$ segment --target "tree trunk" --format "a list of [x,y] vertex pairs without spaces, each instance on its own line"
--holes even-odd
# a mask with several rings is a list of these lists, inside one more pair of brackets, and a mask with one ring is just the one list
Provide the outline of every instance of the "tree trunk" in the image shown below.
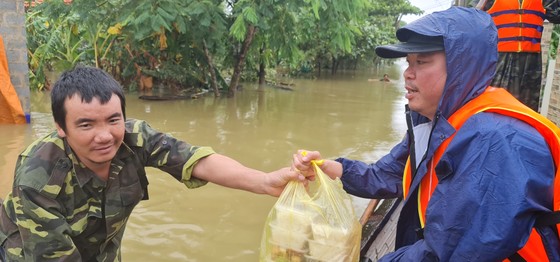
[[245,39],[243,42],[242,47],[234,67],[234,69],[229,88],[229,96],[234,97],[236,93],[240,78],[241,72],[242,72],[246,56],[247,53],[252,42],[254,36],[256,32],[256,29],[254,25],[249,25],[247,33]]
[[265,85],[265,80],[266,75],[265,66],[263,55],[264,51],[264,47],[261,47],[260,52],[260,56],[261,60],[259,66],[259,71],[258,75],[259,81],[258,80],[259,86]]
[[333,56],[332,55],[331,71],[331,75],[335,75],[336,71],[337,63],[337,59]]
[[400,16],[397,16],[395,20],[394,25],[395,30],[399,29],[402,16],[403,15],[398,15]]
[[215,69],[213,65],[213,60],[211,55],[210,54],[206,43],[204,39],[203,41],[203,50],[207,60],[211,77],[211,85],[214,92],[215,97],[220,97],[220,93],[218,88],[216,74]]

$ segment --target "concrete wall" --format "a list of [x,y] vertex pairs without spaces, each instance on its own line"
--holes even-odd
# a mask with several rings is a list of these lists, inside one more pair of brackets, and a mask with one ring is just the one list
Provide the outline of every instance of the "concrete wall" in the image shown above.
[[[546,47],[546,52],[543,48],[543,95],[541,103],[545,108],[541,107],[541,113],[557,125],[560,125],[560,60],[558,55],[560,52],[560,50],[557,50],[557,56],[556,60],[551,60],[550,62],[555,64],[554,70],[551,72],[547,72],[547,68],[550,68],[548,64],[548,60],[549,44],[553,25],[550,23],[545,23],[545,30],[543,31],[542,46]],[[550,78],[551,84],[549,92],[544,92],[547,78]]]
[[25,24],[25,19],[24,0],[0,0],[0,35],[2,36],[8,61],[8,65],[10,73],[10,79],[18,94],[21,101],[24,112],[28,115],[30,114],[29,83],[29,79],[27,57],[27,52]]
[[547,71],[548,63],[548,58],[550,51],[550,45],[553,27],[553,24],[546,21],[545,22],[541,40],[541,44],[542,64],[542,80],[541,91],[545,87]]

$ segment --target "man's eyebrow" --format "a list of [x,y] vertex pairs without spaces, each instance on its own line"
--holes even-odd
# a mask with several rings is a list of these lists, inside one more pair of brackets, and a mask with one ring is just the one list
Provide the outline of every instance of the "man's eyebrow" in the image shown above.
[[120,112],[116,112],[118,113],[115,113],[109,116],[107,119],[111,119],[117,117],[122,117],[122,114]]
[[424,58],[429,57],[434,53],[419,53],[418,56],[420,58]]
[[95,120],[88,118],[80,118],[75,121],[74,122],[75,125],[79,125],[83,123],[87,123],[92,122]]
[[418,53],[418,57],[429,57],[434,55],[442,51],[434,51],[432,52]]
[[[80,118],[75,121],[74,122],[75,125],[78,125],[84,123],[94,122],[94,120],[90,118]],[[117,117],[122,117],[122,114],[119,112],[113,114],[108,117],[107,118],[107,119],[111,119]]]

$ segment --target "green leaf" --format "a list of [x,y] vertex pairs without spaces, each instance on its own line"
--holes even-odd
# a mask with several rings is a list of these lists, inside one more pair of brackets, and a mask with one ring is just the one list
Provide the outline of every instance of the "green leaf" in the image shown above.
[[255,25],[258,21],[258,19],[257,15],[255,11],[252,7],[248,6],[250,7],[246,7],[243,11],[243,15],[246,20]]
[[199,15],[205,12],[205,10],[204,5],[198,2],[193,2],[192,4],[188,6],[189,11],[191,15]]
[[243,16],[238,16],[231,27],[230,31],[230,35],[233,36],[236,40],[241,41],[244,39],[247,30],[246,25]]
[[200,20],[199,18],[199,24],[205,27],[209,27],[211,23],[211,18],[207,16],[203,16],[203,18],[202,16]]
[[170,27],[162,17],[158,15],[156,15],[152,21],[151,27],[154,32],[160,32],[162,26],[163,27],[167,29],[167,30],[172,31],[172,30]]
[[176,17],[176,14],[174,15],[171,14],[165,10],[160,7],[159,6],[156,10],[157,13],[166,20],[170,22],[174,21]]
[[319,13],[320,1],[321,0],[315,0],[312,3],[313,14],[314,13],[316,19],[320,19]]
[[178,32],[182,34],[187,32],[187,26],[184,19],[178,19],[176,22],[176,28]]
[[133,25],[141,27],[142,25],[143,24],[147,22],[150,17],[150,15],[146,12],[140,15],[135,19],[132,22]]

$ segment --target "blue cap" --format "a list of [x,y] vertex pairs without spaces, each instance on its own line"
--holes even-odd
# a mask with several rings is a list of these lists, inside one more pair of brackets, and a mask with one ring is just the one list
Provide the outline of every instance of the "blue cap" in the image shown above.
[[419,34],[409,30],[407,30],[402,32],[405,34],[409,34],[408,36],[404,35],[400,35],[399,39],[407,39],[406,41],[395,44],[389,45],[385,45],[376,47],[375,51],[378,56],[384,58],[398,58],[407,56],[407,54],[412,53],[426,53],[440,51],[444,50],[443,36],[427,36]]

